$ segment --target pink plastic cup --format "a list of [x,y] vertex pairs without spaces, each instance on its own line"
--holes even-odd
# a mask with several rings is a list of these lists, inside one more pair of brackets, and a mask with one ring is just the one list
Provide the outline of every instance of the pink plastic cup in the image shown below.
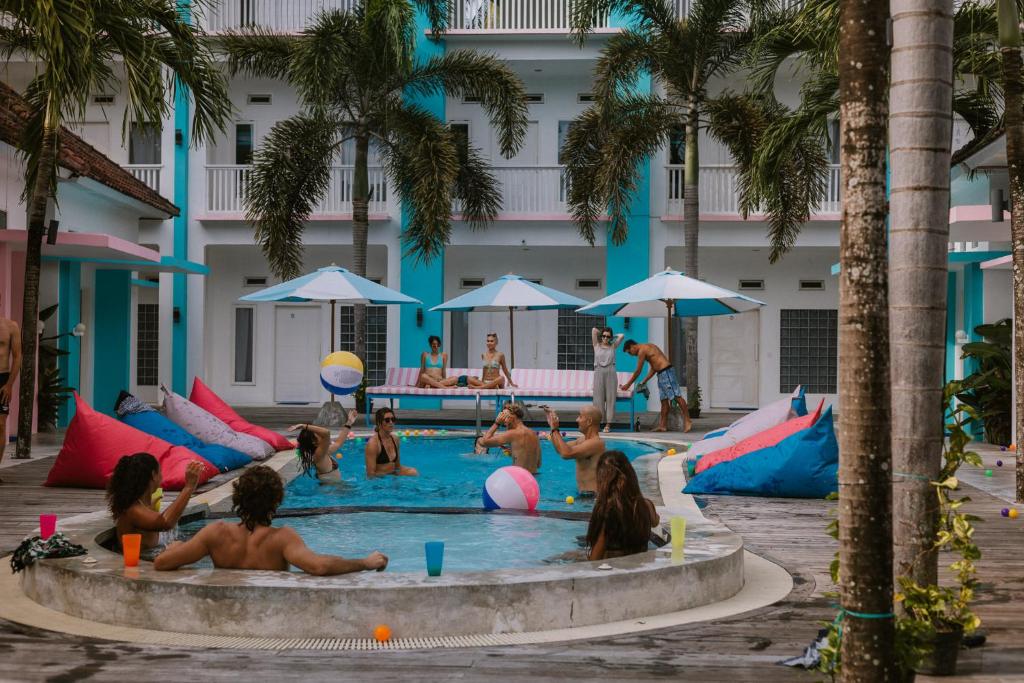
[[42,540],[47,540],[54,534],[56,530],[57,516],[54,514],[41,514],[39,518],[40,536]]

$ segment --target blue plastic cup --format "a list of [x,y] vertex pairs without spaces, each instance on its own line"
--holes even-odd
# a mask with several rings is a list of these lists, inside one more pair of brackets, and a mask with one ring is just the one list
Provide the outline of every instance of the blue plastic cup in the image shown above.
[[442,571],[444,548],[444,541],[425,542],[425,549],[427,570],[428,576],[440,576]]

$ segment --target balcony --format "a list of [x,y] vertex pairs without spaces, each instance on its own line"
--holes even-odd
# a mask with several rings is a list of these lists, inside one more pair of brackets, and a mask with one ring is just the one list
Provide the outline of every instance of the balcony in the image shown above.
[[[676,17],[681,19],[687,16],[695,0],[669,0]],[[803,0],[783,0],[781,4],[782,9],[791,9],[796,8],[803,4]]]
[[155,191],[160,192],[160,184],[162,164],[129,164],[122,167],[146,185]]
[[[509,167],[500,166],[491,168],[502,194],[503,206],[497,219],[501,220],[533,219],[531,220],[565,220],[568,214],[567,201],[567,186],[563,166],[539,167]],[[460,204],[457,200],[453,206],[453,213],[457,216],[462,213]]]
[[[736,168],[730,165],[700,166],[699,188],[700,214],[739,215]],[[668,165],[666,169],[666,199],[665,216],[683,216],[684,191],[684,167],[680,165]],[[826,185],[826,197],[815,214],[837,214],[841,212],[839,166],[831,164]]]
[[[457,0],[451,4],[449,19],[449,30],[453,32],[480,33],[569,33],[571,21],[571,0]],[[608,15],[602,15],[593,25],[597,30],[609,28]]]
[[[207,165],[207,195],[206,210],[209,215],[221,218],[241,218],[245,212],[245,202],[248,190],[247,183],[251,166],[235,165]],[[311,216],[315,218],[349,219],[352,212],[352,183],[354,171],[353,166],[336,166],[331,168],[327,195],[313,210]],[[387,214],[387,187],[385,171],[380,168],[369,168],[370,195],[369,214]]]
[[339,9],[347,11],[356,5],[356,0],[225,0],[205,9],[200,21],[206,31],[211,34],[253,26],[261,26],[277,33],[288,34],[298,33],[311,24],[316,15],[322,11]]

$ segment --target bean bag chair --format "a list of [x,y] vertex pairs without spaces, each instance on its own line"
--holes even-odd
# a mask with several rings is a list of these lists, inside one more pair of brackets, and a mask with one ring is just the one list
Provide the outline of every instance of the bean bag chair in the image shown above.
[[184,447],[199,455],[216,467],[221,473],[243,467],[252,462],[251,458],[243,453],[220,445],[204,443],[155,410],[132,395],[122,391],[115,412],[124,423],[150,435],[160,438],[174,445]]
[[705,455],[696,462],[695,471],[698,474],[711,467],[720,463],[730,461],[748,453],[775,445],[784,439],[814,424],[820,416],[824,403],[823,398],[815,413],[794,418],[782,424],[759,433],[734,445]]
[[724,434],[695,442],[687,451],[688,459],[696,459],[714,451],[730,447],[760,432],[777,426],[791,419],[807,413],[802,387],[798,387],[790,397],[780,399],[742,417],[730,425]]
[[104,489],[120,457],[140,452],[150,453],[159,461],[162,474],[162,487],[166,490],[181,490],[185,483],[185,470],[190,461],[199,461],[204,465],[199,484],[204,483],[217,474],[217,468],[201,457],[187,449],[167,442],[140,431],[104,414],[95,411],[76,393],[76,412],[65,434],[64,442],[44,485],[50,486]]
[[220,419],[236,431],[259,438],[274,447],[275,451],[289,450],[295,447],[288,439],[268,429],[250,423],[242,418],[226,403],[210,389],[196,376],[189,400]]
[[165,396],[163,406],[164,414],[173,422],[203,442],[224,446],[245,454],[254,460],[262,461],[275,454],[275,450],[271,445],[256,437],[235,431],[217,417],[183,397],[161,386]]
[[691,479],[684,489],[684,493],[696,494],[746,495],[768,497],[821,498],[838,490],[837,472],[838,466],[838,445],[834,430],[831,406],[813,425],[782,440],[778,444],[749,453],[710,468]]

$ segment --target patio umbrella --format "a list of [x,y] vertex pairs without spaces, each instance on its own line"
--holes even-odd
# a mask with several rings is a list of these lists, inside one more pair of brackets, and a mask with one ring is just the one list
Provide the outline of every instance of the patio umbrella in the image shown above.
[[[750,311],[766,305],[760,301],[697,279],[691,278],[678,271],[668,268],[645,280],[611,294],[593,303],[578,309],[577,312],[604,316],[635,317],[697,317],[723,315]],[[671,355],[672,341],[672,327],[668,319],[668,351]]]
[[576,308],[587,303],[585,300],[533,282],[513,274],[508,274],[491,283],[431,308],[430,311],[461,311],[492,312],[508,310],[511,336],[510,358],[511,366],[515,366],[514,349],[514,310],[545,310],[565,308]]
[[[253,302],[286,301],[294,302],[325,301],[331,303],[331,352],[335,351],[336,337],[336,303],[377,305],[398,304],[421,304],[419,300],[378,284],[351,272],[346,269],[332,264],[316,271],[258,291],[240,298],[239,300]],[[334,401],[333,393],[330,401]]]

